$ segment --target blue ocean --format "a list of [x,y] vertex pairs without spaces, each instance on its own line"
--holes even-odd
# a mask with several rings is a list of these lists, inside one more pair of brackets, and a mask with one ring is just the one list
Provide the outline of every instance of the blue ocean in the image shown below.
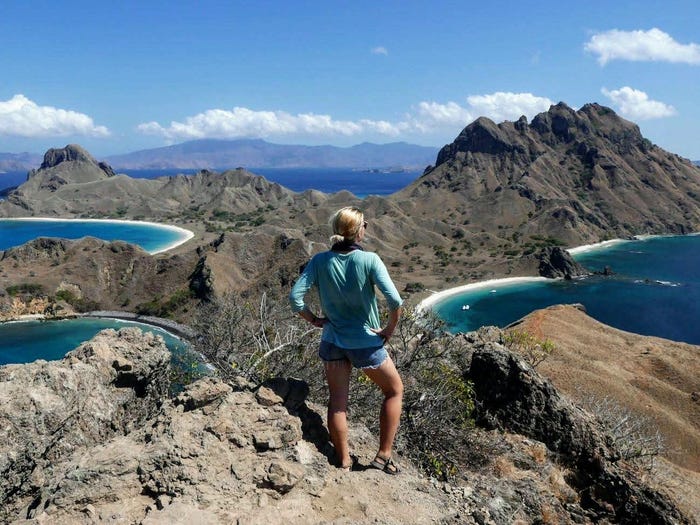
[[[364,170],[341,168],[249,168],[250,172],[264,177],[270,181],[278,183],[295,192],[302,192],[309,189],[314,189],[326,193],[332,193],[344,190],[350,191],[358,197],[363,198],[371,194],[378,195],[387,195],[395,192],[403,188],[420,176],[421,171],[398,171]],[[191,175],[200,171],[195,169],[169,169],[135,170],[116,170],[135,178],[153,179],[158,177],[182,174]],[[26,181],[27,172],[8,172],[0,175],[0,192],[5,189],[19,185]]]
[[189,380],[209,374],[209,370],[198,355],[193,352],[187,343],[162,329],[145,324],[113,319],[86,318],[42,321],[28,321],[0,323],[0,365],[32,362],[39,359],[47,360],[60,360],[70,351],[76,348],[83,342],[91,339],[100,331],[107,328],[118,329],[132,326],[137,327],[146,332],[151,332],[161,336],[171,353],[171,369],[177,372],[171,377],[171,393],[177,393]]
[[615,274],[611,276],[594,275],[569,281],[557,280],[525,282],[503,285],[498,284],[448,297],[434,305],[435,312],[447,322],[452,332],[466,332],[484,325],[506,326],[534,310],[556,304],[582,303],[592,317],[606,324],[626,331],[696,344],[700,344],[700,235],[651,237],[642,240],[622,241],[612,245],[575,254],[574,258],[589,270],[601,270],[608,265]]

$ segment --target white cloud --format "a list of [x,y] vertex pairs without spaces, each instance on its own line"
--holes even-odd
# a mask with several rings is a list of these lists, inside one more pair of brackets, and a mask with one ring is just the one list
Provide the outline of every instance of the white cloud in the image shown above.
[[472,112],[488,117],[497,122],[505,120],[516,120],[523,115],[532,118],[538,113],[548,110],[553,103],[551,100],[545,97],[538,97],[529,93],[496,92],[488,95],[481,95],[469,96],[467,100],[471,108]]
[[619,89],[610,91],[603,87],[601,92],[607,97],[618,107],[621,114],[633,120],[645,120],[672,116],[677,113],[674,107],[658,101],[650,100],[648,96],[645,92],[626,86]]
[[492,94],[468,97],[465,106],[451,101],[444,103],[432,101],[423,101],[401,120],[394,122],[383,120],[360,119],[352,121],[346,120],[336,120],[332,116],[308,113],[294,115],[283,111],[257,111],[242,107],[236,107],[231,110],[211,109],[185,119],[181,122],[172,121],[168,127],[155,122],[142,123],[137,128],[141,133],[165,137],[167,141],[188,140],[206,138],[238,138],[249,137],[264,138],[286,136],[311,136],[315,137],[376,135],[394,137],[409,133],[453,133],[460,130],[479,116],[486,116],[496,121],[515,120],[524,114],[530,119],[537,113],[547,110],[552,104],[552,100],[527,93],[496,92]]
[[385,47],[381,46],[377,46],[372,49],[371,52],[373,54],[383,55],[387,56],[388,55],[388,51]]
[[84,114],[69,110],[60,109],[49,106],[40,106],[20,93],[5,101],[0,101],[0,135],[26,137],[44,137],[78,135],[98,137],[105,137],[111,134],[105,126],[95,126],[92,119]]
[[145,134],[160,135],[170,140],[185,139],[216,138],[264,137],[290,135],[308,135],[323,136],[330,135],[353,136],[368,132],[376,132],[389,135],[398,135],[398,128],[386,121],[361,120],[356,122],[352,121],[334,120],[331,116],[309,113],[293,115],[283,111],[257,111],[241,107],[236,107],[231,110],[214,109],[186,118],[184,122],[171,122],[170,127],[164,127],[156,122],[141,123],[137,129]]
[[610,61],[615,59],[635,61],[660,61],[676,63],[700,64],[700,45],[695,43],[685,44],[678,43],[668,34],[657,28],[653,28],[647,31],[628,31],[612,30],[594,35],[584,46],[585,50],[597,55],[599,63],[604,66]]
[[461,106],[458,103],[450,101],[444,104],[436,102],[432,102],[423,101],[418,104],[417,114],[408,118],[412,126],[418,130],[424,132],[429,132],[437,128],[464,126],[475,119],[474,115],[467,109]]

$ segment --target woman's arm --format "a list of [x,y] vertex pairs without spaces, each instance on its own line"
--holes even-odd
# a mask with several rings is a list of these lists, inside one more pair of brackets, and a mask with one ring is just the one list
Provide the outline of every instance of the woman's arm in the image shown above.
[[300,317],[301,317],[305,320],[310,323],[315,327],[322,328],[326,321],[326,318],[318,317],[305,307],[304,309],[299,312]]

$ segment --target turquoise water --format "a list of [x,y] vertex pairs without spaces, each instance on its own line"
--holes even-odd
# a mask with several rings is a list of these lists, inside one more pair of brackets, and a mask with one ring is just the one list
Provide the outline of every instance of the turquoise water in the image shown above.
[[506,326],[534,310],[556,304],[583,303],[589,315],[606,324],[626,331],[696,344],[700,344],[700,235],[691,236],[655,237],[643,240],[627,241],[575,255],[576,260],[590,270],[600,270],[609,265],[616,274],[610,277],[594,276],[568,281],[559,280],[518,283],[465,292],[445,299],[434,306],[436,313],[447,322],[452,332],[466,332],[485,325]]
[[57,360],[63,358],[67,352],[75,348],[85,341],[89,340],[100,331],[107,328],[118,329],[129,326],[135,326],[144,331],[152,332],[162,336],[166,344],[173,354],[177,362],[191,355],[187,343],[164,330],[144,324],[112,319],[88,318],[65,320],[8,322],[0,324],[0,365],[12,363],[24,363],[34,361],[38,359],[51,360]]
[[191,350],[189,344],[160,328],[140,323],[110,319],[88,318],[65,320],[9,322],[0,324],[0,365],[28,363],[40,359],[49,361],[62,359],[66,353],[76,348],[83,342],[89,340],[102,330],[108,328],[119,329],[125,327],[135,326],[146,332],[152,332],[161,336],[171,353],[170,394],[176,394],[187,384],[196,379],[209,374],[209,369],[200,357]]
[[184,239],[184,232],[169,228],[162,225],[132,221],[115,222],[111,221],[57,220],[34,220],[0,219],[0,250],[21,245],[38,237],[48,237],[72,239],[77,239],[88,236],[94,237],[107,241],[120,240],[141,246],[145,250],[151,253],[155,253],[175,244]]

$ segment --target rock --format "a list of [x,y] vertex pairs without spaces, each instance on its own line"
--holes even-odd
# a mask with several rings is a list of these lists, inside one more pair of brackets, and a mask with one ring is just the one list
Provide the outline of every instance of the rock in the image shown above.
[[300,465],[285,461],[274,461],[269,466],[266,473],[264,485],[282,494],[289,492],[302,478],[305,473],[305,469]]
[[541,441],[551,450],[557,452],[572,469],[583,506],[593,510],[600,519],[632,523],[691,523],[677,509],[667,497],[641,483],[626,470],[616,464],[618,458],[615,451],[608,448],[606,437],[598,428],[593,418],[558,393],[551,384],[526,363],[496,343],[487,343],[473,353],[470,366],[465,378],[473,382],[477,409],[476,419],[487,426],[504,428]]
[[211,268],[207,263],[206,256],[199,259],[195,268],[189,277],[189,288],[195,295],[197,297],[204,300],[211,300],[214,296],[214,279]]
[[[0,366],[0,523],[68,525],[97,522],[158,524],[183,523],[321,523],[325,522],[382,523],[431,523],[457,514],[455,504],[416,475],[408,465],[399,479],[370,470],[345,476],[329,462],[326,432],[324,441],[308,441],[302,432],[302,416],[308,436],[323,435],[323,419],[300,397],[309,389],[299,380],[273,380],[260,390],[277,403],[269,407],[259,403],[260,396],[248,389],[236,390],[217,378],[205,378],[193,384],[172,400],[139,380],[145,397],[139,397],[135,388],[117,386],[115,379],[126,372],[137,379],[148,375],[163,390],[162,375],[167,378],[168,356],[160,339],[133,329],[103,332],[59,362]],[[350,435],[354,450],[368,456],[375,452],[376,437],[353,430]],[[281,402],[296,406],[303,416],[295,415]]]
[[583,276],[589,273],[585,268],[575,261],[567,251],[559,247],[545,247],[540,251],[538,256],[539,262],[538,272],[540,276],[551,278],[561,278],[570,279],[573,277]]
[[[64,491],[70,491],[78,479],[83,484],[101,473],[115,472],[112,468],[86,467],[79,462],[67,469],[68,464],[92,448],[144,427],[146,419],[156,413],[169,387],[168,375],[170,355],[161,338],[134,328],[126,328],[119,331],[105,330],[56,362],[39,361],[24,365],[8,365],[0,368],[0,477],[0,522],[6,523],[17,517],[21,509],[33,508],[32,500],[48,505],[53,498],[63,498]],[[86,503],[94,504],[92,498],[81,497],[75,500],[73,508],[76,513],[82,513]],[[130,363],[128,372],[117,370],[114,363]],[[128,459],[123,465],[137,465]]]
[[203,407],[220,399],[232,391],[232,388],[228,385],[212,378],[207,377],[185,387],[184,391],[179,394],[174,400],[175,405],[183,405],[185,412]]
[[603,269],[604,270],[598,270],[593,272],[593,274],[598,275],[607,276],[611,276],[615,274],[615,273],[610,266],[606,265]]
[[261,386],[256,393],[256,398],[259,404],[266,406],[271,406],[281,404],[284,402],[284,399],[278,395],[272,390],[264,386]]
[[84,149],[78,145],[72,144],[67,146],[64,148],[50,148],[45,154],[40,169],[47,169],[55,167],[64,162],[77,161],[96,163],[95,159]]

